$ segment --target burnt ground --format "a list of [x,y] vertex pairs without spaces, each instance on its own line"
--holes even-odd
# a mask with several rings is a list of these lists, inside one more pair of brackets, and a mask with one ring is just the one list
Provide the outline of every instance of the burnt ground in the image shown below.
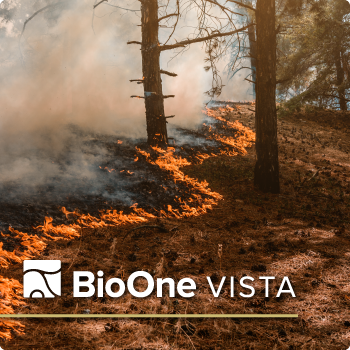
[[[349,278],[350,242],[349,227],[350,161],[349,114],[327,111],[316,111],[279,118],[279,132],[281,175],[281,195],[263,194],[253,188],[253,176],[255,153],[252,147],[245,156],[217,156],[185,168],[185,173],[195,178],[208,181],[211,189],[223,195],[224,199],[208,213],[198,217],[177,219],[159,218],[149,221],[149,225],[158,225],[166,229],[146,228],[131,231],[141,225],[128,225],[111,228],[84,229],[81,237],[73,241],[50,242],[39,259],[61,259],[63,263],[63,296],[54,300],[30,300],[27,306],[15,311],[23,313],[83,313],[87,308],[92,313],[276,313],[300,314],[298,319],[258,320],[216,319],[107,320],[27,320],[23,322],[26,328],[24,335],[14,335],[12,340],[1,344],[5,349],[222,349],[347,349],[350,345],[350,289]],[[154,293],[146,299],[134,299],[128,294],[116,300],[107,297],[100,299],[89,298],[77,301],[71,297],[73,270],[105,271],[105,277],[128,277],[133,271],[146,270],[156,277],[171,277],[177,280],[188,276],[196,281],[199,291],[194,298],[156,298]],[[209,275],[217,285],[221,276],[234,276],[238,278],[244,276],[277,276],[270,289],[271,297],[265,299],[262,284],[255,283],[257,294],[251,299],[240,298],[238,286],[234,299],[230,297],[225,284],[220,298],[213,298],[205,278]],[[253,113],[242,105],[239,111],[216,112],[230,120],[238,120],[248,127],[254,127]],[[286,296],[275,298],[282,276],[289,276],[297,297]],[[3,276],[17,279],[22,283],[22,264],[15,264],[8,270],[0,270]],[[220,243],[223,248],[222,257],[217,256]]]
[[[79,145],[79,150],[91,163],[88,176],[83,173],[75,173],[63,177],[77,157],[68,146],[65,155],[48,160],[58,165],[60,172],[27,189],[20,184],[20,180],[0,183],[0,231],[8,235],[10,227],[34,235],[39,233],[34,228],[42,224],[46,217],[51,217],[56,224],[70,224],[60,208],[65,207],[68,211],[99,216],[101,211],[112,209],[129,214],[134,210],[130,206],[135,205],[157,216],[160,210],[167,210],[168,204],[178,210],[180,204],[174,199],[178,197],[187,200],[200,192],[195,190],[189,191],[188,186],[180,182],[174,183],[173,178],[169,172],[161,171],[158,165],[152,164],[144,157],[137,152],[137,148],[150,154],[150,160],[154,161],[160,156],[157,152],[149,148],[147,144],[141,140],[135,140],[90,133],[71,126],[74,139],[73,148]],[[173,128],[176,136],[171,142],[177,156],[184,158],[195,164],[201,160],[196,157],[198,152],[218,154],[222,151],[228,151],[233,148],[214,140],[208,140],[209,133],[206,127],[201,126],[197,129],[193,130],[182,129],[178,127]],[[222,135],[234,137],[237,130],[233,129],[224,129],[222,122],[210,118],[206,121]],[[11,236],[6,240],[0,236],[0,242],[4,243],[7,250],[13,249],[15,242],[11,243]]]

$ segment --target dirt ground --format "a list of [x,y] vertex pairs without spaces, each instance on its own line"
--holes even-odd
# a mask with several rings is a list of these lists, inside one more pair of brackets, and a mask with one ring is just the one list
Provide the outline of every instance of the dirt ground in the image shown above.
[[[262,194],[253,188],[255,153],[252,147],[245,156],[223,156],[206,159],[202,164],[185,167],[185,173],[200,180],[206,180],[212,189],[225,197],[214,209],[203,216],[185,219],[154,219],[147,224],[161,226],[166,230],[155,228],[132,229],[141,225],[127,225],[116,228],[85,229],[81,237],[73,241],[59,241],[50,243],[40,259],[61,259],[63,263],[63,296],[54,300],[31,300],[26,307],[16,310],[21,313],[83,313],[85,309],[93,313],[181,313],[231,313],[272,313],[299,314],[298,319],[193,319],[55,320],[24,320],[25,335],[14,334],[12,340],[0,344],[5,349],[105,349],[216,349],[348,349],[350,345],[350,264],[350,158],[350,114],[327,111],[316,111],[278,118],[279,130],[281,195]],[[198,288],[196,296],[190,299],[151,296],[145,299],[137,299],[128,294],[117,300],[109,298],[84,298],[78,302],[72,296],[72,273],[79,270],[98,271],[103,269],[106,278],[127,277],[134,271],[146,270],[156,277],[171,277],[177,280],[188,276],[196,281]],[[219,298],[214,298],[205,277],[210,276],[215,284],[219,283],[222,276],[233,276],[238,279],[245,275],[255,277],[256,295],[248,300],[237,295],[242,290],[237,286],[234,299],[230,297],[227,282]],[[239,111],[217,111],[221,116],[254,129],[254,114],[243,106]],[[284,275],[290,278],[297,297],[285,296],[276,299],[276,292]],[[264,285],[256,279],[260,276],[277,276],[271,286],[269,299],[264,297]],[[22,264],[0,272],[5,276],[22,280]],[[222,258],[217,254],[222,244]]]

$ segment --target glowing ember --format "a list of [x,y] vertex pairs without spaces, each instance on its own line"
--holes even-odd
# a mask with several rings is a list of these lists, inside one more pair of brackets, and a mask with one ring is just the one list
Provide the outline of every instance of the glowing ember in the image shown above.
[[106,170],[111,173],[111,172],[115,171],[116,173],[116,170],[114,169],[109,169],[108,167],[102,168],[101,166],[98,168]]

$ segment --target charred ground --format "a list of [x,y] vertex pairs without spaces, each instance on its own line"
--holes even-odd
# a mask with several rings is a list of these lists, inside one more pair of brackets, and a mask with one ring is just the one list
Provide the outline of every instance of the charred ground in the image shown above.
[[[197,217],[176,219],[172,218],[153,218],[147,224],[160,227],[135,229],[140,225],[83,229],[81,237],[73,241],[58,241],[50,243],[43,253],[42,259],[61,259],[63,263],[63,296],[54,302],[41,300],[29,302],[27,306],[16,311],[26,313],[83,313],[87,308],[93,313],[299,313],[297,320],[122,320],[74,321],[62,320],[25,321],[26,332],[3,345],[8,349],[225,349],[346,349],[349,345],[350,319],[348,315],[350,299],[349,274],[349,241],[350,147],[348,114],[328,111],[317,111],[310,113],[300,113],[279,118],[279,133],[282,195],[270,195],[257,192],[253,186],[253,174],[255,159],[254,149],[250,149],[245,156],[217,156],[187,167],[185,171],[190,177],[208,181],[212,190],[222,194],[224,198],[211,212]],[[197,283],[199,293],[190,300],[149,297],[145,300],[135,299],[128,295],[118,300],[92,298],[76,302],[71,295],[72,271],[80,269],[92,271],[104,270],[106,277],[128,277],[133,271],[148,270],[153,276],[179,278],[192,277]],[[206,275],[218,283],[222,275],[240,277],[244,275],[290,276],[297,298],[264,298],[262,285],[256,284],[257,294],[253,299],[229,298],[226,285],[220,298],[214,299],[206,282]],[[248,127],[254,128],[254,115],[242,105],[238,110],[215,110],[216,114],[229,120],[238,120]],[[22,265],[18,264],[0,272],[6,277],[22,280]],[[220,262],[217,252],[219,243],[223,245],[223,256]]]
[[[46,178],[43,183],[24,189],[19,180],[8,181],[1,184],[0,215],[0,230],[7,234],[9,227],[32,234],[37,234],[35,227],[42,225],[46,217],[51,217],[56,224],[69,224],[70,222],[62,212],[62,206],[70,212],[76,212],[93,215],[98,217],[102,211],[113,209],[128,214],[133,211],[132,206],[138,206],[157,216],[160,210],[166,210],[169,204],[175,209],[179,209],[180,203],[174,200],[181,197],[184,201],[199,193],[180,182],[174,183],[172,176],[157,165],[151,163],[159,158],[159,153],[150,147],[142,140],[134,140],[86,132],[74,127],[72,135],[75,139],[74,145],[80,145],[80,151],[95,161],[90,165],[93,170],[93,176],[87,177],[83,172],[70,176],[70,180],[62,176],[74,160],[71,149],[67,145],[66,154],[49,160],[59,165],[60,172],[54,177]],[[179,127],[173,127],[172,131],[175,136],[171,141],[171,145],[177,157],[181,157],[195,164],[203,160],[197,154],[219,154],[223,152],[229,152],[232,147],[215,140],[209,140],[210,132],[207,127],[201,126],[194,130],[183,129]],[[208,117],[207,122],[220,134],[234,138],[237,130],[224,128],[223,122]],[[1,240],[11,249],[10,238]],[[149,159],[142,155],[137,150],[149,153]]]

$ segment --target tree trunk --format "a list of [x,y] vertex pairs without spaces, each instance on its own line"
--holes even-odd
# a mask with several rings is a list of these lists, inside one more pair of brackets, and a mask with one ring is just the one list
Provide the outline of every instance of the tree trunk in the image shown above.
[[257,0],[256,17],[257,49],[257,72],[256,95],[256,147],[257,161],[255,167],[254,182],[258,189],[264,192],[280,193],[277,132],[276,97],[276,40],[275,17],[275,0]]
[[347,111],[347,103],[345,97],[345,89],[342,85],[344,81],[344,70],[342,64],[342,55],[341,51],[340,46],[341,45],[337,46],[334,53],[335,57],[335,62],[337,77],[337,84],[338,88],[339,100],[340,109],[343,111]]
[[253,97],[255,100],[256,96],[256,54],[256,41],[255,28],[256,27],[252,26],[248,28],[248,34],[250,49],[250,53],[251,67],[252,73],[253,89]]
[[[256,50],[256,39],[255,26],[252,26],[248,28],[248,35],[250,51],[250,57],[252,74],[253,88],[253,98],[256,99],[256,59],[257,55]],[[248,13],[249,22],[251,23],[253,22],[253,18]],[[247,4],[253,7],[253,3],[252,0],[249,0]]]
[[160,69],[160,54],[158,36],[159,27],[158,18],[158,0],[143,0],[141,3],[141,13],[142,17],[141,21],[142,33],[142,63],[144,86],[144,91],[146,115],[148,142],[151,145],[157,145],[162,146],[166,145],[168,141],[167,134],[166,121],[164,111],[164,102],[162,90],[162,83]]

